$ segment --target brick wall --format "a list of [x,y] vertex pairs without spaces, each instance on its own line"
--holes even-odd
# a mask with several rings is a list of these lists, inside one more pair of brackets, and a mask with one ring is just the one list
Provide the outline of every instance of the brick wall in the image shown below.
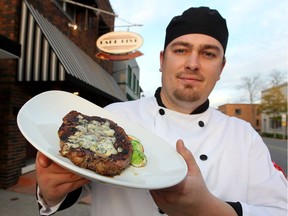
[[[0,152],[0,188],[7,188],[18,182],[18,178],[21,174],[21,168],[25,165],[26,151],[26,147],[27,143],[25,139],[18,129],[17,122],[16,120],[18,111],[23,104],[27,100],[29,93],[23,88],[19,88],[19,86],[11,84],[5,84],[1,83],[1,101],[5,101],[0,106],[0,116],[1,120],[0,127],[1,135]],[[1,76],[3,71],[1,70]]]
[[[16,94],[15,89],[15,80],[17,65],[17,60],[13,60],[1,59],[0,62],[0,113],[0,164],[0,188],[6,188],[16,183],[20,174],[24,163],[23,159],[25,156],[25,141],[22,135],[19,131],[16,122],[17,109],[19,101],[15,95]],[[0,34],[9,38],[9,39],[17,42],[19,36],[18,32],[21,6],[21,0],[12,0],[10,1],[0,1]],[[22,91],[18,92],[22,95]]]
[[23,104],[27,101],[28,94],[24,88],[20,88],[14,83],[15,77],[16,65],[16,60],[0,60],[0,70],[1,74],[0,79],[0,99],[1,103],[0,108],[0,135],[1,139],[0,144],[0,188],[7,188],[13,185],[17,182],[19,175],[21,175],[21,168],[25,165],[26,147],[26,142],[24,138],[20,132],[18,128],[16,120],[18,111]]
[[[44,90],[49,90],[54,88],[51,84],[43,89],[43,84],[38,85],[37,83],[16,83],[17,65],[17,60],[0,59],[0,144],[0,188],[7,188],[17,183],[18,179],[21,174],[21,168],[25,165],[26,155],[26,148],[29,144],[22,135],[18,129],[16,120],[18,111],[25,102],[36,94]],[[95,59],[96,49],[95,43],[97,38],[98,19],[97,17],[91,22],[95,23],[95,28],[88,31],[80,30],[74,31],[68,27],[68,20],[62,13],[50,0],[29,0],[30,3],[51,22],[69,38],[107,71],[110,73],[112,72],[112,63]],[[19,30],[22,0],[5,0],[0,2],[0,34],[7,37],[11,40],[15,41],[19,41]],[[103,5],[109,9],[110,2],[108,5],[108,0],[101,0],[107,3]]]
[[6,1],[0,1],[0,26],[1,26],[0,30],[0,34],[5,36],[12,40],[17,41],[18,41],[18,32],[20,15],[21,5],[21,1],[19,0],[13,0],[9,1],[5,0]]
[[260,131],[261,127],[261,119],[260,114],[258,110],[259,106],[258,104],[226,104],[218,107],[219,111],[223,112],[224,113],[229,116],[233,116],[239,118],[248,122],[253,126],[255,130]]
[[[95,16],[90,20],[90,24],[91,28],[87,30],[80,26],[76,31],[67,26],[70,21],[50,0],[42,0],[40,5],[38,0],[28,0],[30,4],[32,4],[39,12],[62,32],[66,36],[101,66],[110,74],[112,73],[113,66],[111,62],[101,60],[95,57],[95,54],[98,52],[96,46],[96,41],[98,38],[98,28],[99,16]],[[109,0],[102,0],[98,2],[102,2],[104,3],[98,4],[99,8],[105,10],[112,10],[110,5]],[[114,22],[114,17],[109,15],[101,14],[103,16],[104,20],[107,24],[112,26]],[[87,10],[91,13],[91,10]],[[79,9],[84,9],[80,7]],[[80,18],[83,20],[83,17]]]

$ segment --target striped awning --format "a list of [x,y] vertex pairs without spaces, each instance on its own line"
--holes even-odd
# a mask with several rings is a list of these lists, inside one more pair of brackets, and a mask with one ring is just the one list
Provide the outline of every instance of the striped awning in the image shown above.
[[101,91],[106,94],[110,95],[115,98],[122,101],[126,101],[127,99],[114,78],[110,75],[99,65],[94,61],[84,52],[71,41],[31,5],[27,1],[23,1],[22,10],[22,14],[20,36],[20,43],[22,47],[21,59],[19,59],[18,76],[18,81],[65,81],[66,73]]

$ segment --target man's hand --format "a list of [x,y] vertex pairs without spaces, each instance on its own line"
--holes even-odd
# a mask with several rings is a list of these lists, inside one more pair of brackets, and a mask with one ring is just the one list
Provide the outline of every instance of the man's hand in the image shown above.
[[171,216],[192,216],[196,215],[207,216],[221,215],[222,216],[228,215],[230,216],[237,215],[233,208],[224,202],[218,199],[210,193],[206,186],[205,182],[203,178],[200,170],[192,154],[184,145],[183,140],[178,140],[176,144],[176,149],[182,156],[185,160],[187,164],[188,168],[188,172],[186,178],[180,183],[172,187],[167,188],[158,190],[154,190],[150,191],[151,194],[155,202],[162,211]]
[[53,206],[61,202],[68,193],[80,187],[89,182],[90,181],[69,171],[63,168],[56,164],[44,155],[38,151],[36,159],[36,176],[37,182],[40,188],[41,193],[45,201],[49,206]]

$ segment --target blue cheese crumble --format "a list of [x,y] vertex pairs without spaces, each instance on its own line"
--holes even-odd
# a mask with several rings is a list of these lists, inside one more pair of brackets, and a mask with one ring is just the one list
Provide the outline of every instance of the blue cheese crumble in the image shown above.
[[110,125],[108,120],[104,122],[99,122],[94,120],[88,121],[79,114],[77,117],[79,121],[79,125],[75,127],[79,130],[77,132],[69,137],[67,145],[73,148],[84,148],[93,151],[96,155],[101,156],[107,157],[113,154],[117,154],[118,152],[122,152],[122,148],[115,149],[114,144],[116,142],[116,138],[114,137],[115,131],[109,127]]

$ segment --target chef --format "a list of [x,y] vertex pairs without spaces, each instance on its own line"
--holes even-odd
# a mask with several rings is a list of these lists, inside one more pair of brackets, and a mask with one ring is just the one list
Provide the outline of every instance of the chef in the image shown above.
[[164,48],[160,53],[160,71],[162,75],[162,86],[156,90],[154,97],[147,97],[134,101],[111,104],[106,109],[130,122],[135,123],[149,130],[164,139],[178,151],[186,161],[188,168],[187,176],[182,182],[172,187],[158,190],[147,190],[118,187],[96,182],[91,182],[58,166],[39,152],[36,162],[36,168],[38,187],[37,194],[41,215],[48,215],[70,206],[80,198],[88,193],[92,195],[91,216],[154,216],[158,215],[185,216],[217,216],[258,216],[274,215],[281,216],[287,216],[287,182],[283,174],[275,169],[272,163],[268,149],[257,132],[246,122],[239,119],[227,116],[209,106],[209,96],[220,77],[226,62],[225,54],[228,38],[228,32],[226,21],[216,10],[204,7],[186,9],[182,15],[175,16],[167,26]]

